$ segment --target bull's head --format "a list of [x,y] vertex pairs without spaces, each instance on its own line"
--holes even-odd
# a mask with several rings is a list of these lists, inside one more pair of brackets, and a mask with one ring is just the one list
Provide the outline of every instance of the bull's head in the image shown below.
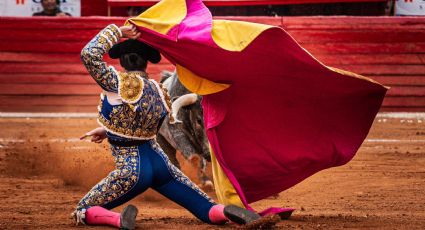
[[201,97],[189,92],[181,83],[179,80],[176,72],[163,71],[161,81],[168,91],[173,101],[172,110],[174,120],[178,122],[174,124],[169,124],[168,122],[164,122],[160,131],[161,135],[176,149],[183,153],[187,157],[196,153],[201,155],[208,160],[210,156],[208,141],[204,127],[203,113],[200,101],[201,101]]
[[177,117],[178,113],[182,107],[195,104],[198,98],[197,94],[191,93],[190,94],[186,94],[179,97],[172,103],[172,115],[174,118],[174,122],[177,123],[182,123],[182,121]]
[[[173,124],[179,126],[178,129],[180,129],[190,141],[195,149],[195,152],[201,154],[205,159],[210,159],[210,156],[208,140],[205,132],[202,107],[200,102],[202,97],[192,93],[188,93],[190,94],[185,94],[177,98],[172,104],[172,111],[176,122],[181,124]],[[181,146],[181,151],[184,150],[184,146]]]

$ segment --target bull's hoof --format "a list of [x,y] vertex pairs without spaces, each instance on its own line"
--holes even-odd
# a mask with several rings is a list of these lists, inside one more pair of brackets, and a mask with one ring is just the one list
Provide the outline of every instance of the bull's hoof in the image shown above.
[[201,186],[202,190],[206,192],[210,192],[214,191],[214,187],[213,183],[209,180],[205,181]]

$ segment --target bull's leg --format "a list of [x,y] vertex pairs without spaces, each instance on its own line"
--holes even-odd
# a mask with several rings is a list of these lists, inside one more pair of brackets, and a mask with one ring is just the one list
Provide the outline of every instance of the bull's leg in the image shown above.
[[206,171],[206,160],[198,154],[192,154],[189,158],[189,160],[197,172],[197,176],[200,182],[200,185],[203,190],[209,192],[209,191],[213,191],[213,184],[210,178],[207,176]]
[[212,191],[214,188],[214,186],[211,180],[206,173],[206,162],[205,158],[202,157],[198,168],[198,178],[200,179],[202,186],[202,188],[206,191]]
[[165,139],[162,135],[158,134],[156,140],[157,138],[157,142],[161,147],[164,152],[165,152],[172,164],[176,166],[177,168],[181,169],[181,167],[176,157],[176,153],[177,153],[176,149]]

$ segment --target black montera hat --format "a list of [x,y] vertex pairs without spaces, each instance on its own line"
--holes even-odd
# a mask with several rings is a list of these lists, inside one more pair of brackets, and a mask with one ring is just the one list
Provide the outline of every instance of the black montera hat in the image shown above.
[[121,55],[131,53],[136,53],[140,55],[144,58],[152,63],[157,63],[161,60],[161,56],[159,52],[159,51],[144,43],[140,41],[132,39],[127,39],[126,41],[116,44],[110,49],[108,53],[109,55],[112,59],[116,59],[120,58]]

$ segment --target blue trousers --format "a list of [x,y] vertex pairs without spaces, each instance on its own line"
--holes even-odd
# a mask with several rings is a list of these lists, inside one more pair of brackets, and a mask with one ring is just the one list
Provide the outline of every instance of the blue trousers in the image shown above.
[[139,146],[123,147],[111,145],[112,153],[115,159],[116,169],[103,179],[88,192],[77,205],[77,210],[87,209],[93,206],[101,206],[108,209],[114,208],[130,200],[136,196],[151,188],[190,211],[194,215],[203,222],[211,223],[208,216],[209,211],[215,203],[203,192],[186,176],[168,160],[168,158],[159,146],[153,139]]

